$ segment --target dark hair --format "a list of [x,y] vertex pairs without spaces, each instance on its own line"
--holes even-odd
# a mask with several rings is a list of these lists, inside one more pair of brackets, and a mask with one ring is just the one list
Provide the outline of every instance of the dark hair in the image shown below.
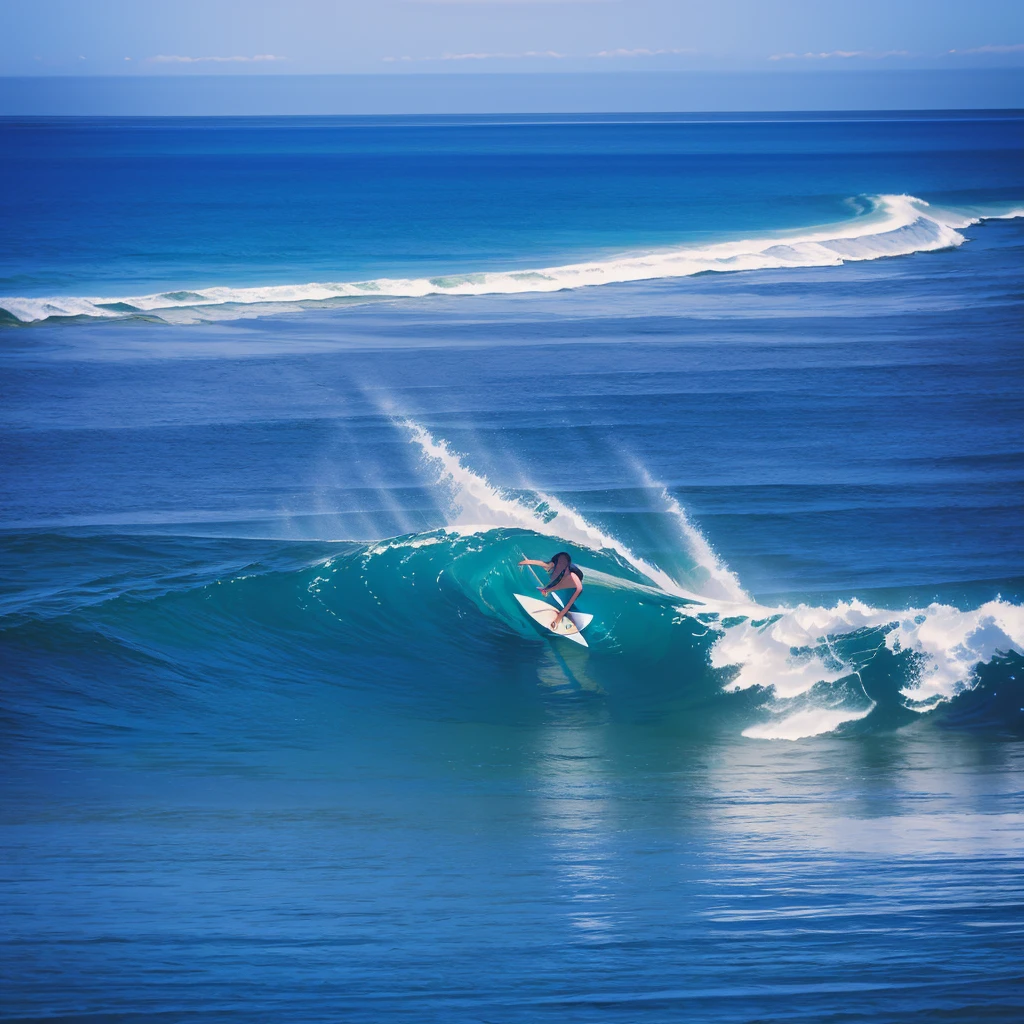
[[[560,583],[572,566],[571,556],[567,552],[561,551],[555,554],[550,560],[551,566],[551,578],[548,584],[548,588],[553,588]],[[559,570],[559,559],[565,558],[563,566]]]

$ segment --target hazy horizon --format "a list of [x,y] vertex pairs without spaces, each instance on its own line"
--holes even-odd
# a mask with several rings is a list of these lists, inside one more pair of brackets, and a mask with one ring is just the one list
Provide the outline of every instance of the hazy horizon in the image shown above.
[[285,75],[89,77],[75,76],[0,77],[0,116],[178,116],[500,114],[699,113],[939,110],[1012,110],[1024,108],[1024,69],[964,69],[958,70],[708,72],[683,71],[596,73],[508,73],[389,75]]

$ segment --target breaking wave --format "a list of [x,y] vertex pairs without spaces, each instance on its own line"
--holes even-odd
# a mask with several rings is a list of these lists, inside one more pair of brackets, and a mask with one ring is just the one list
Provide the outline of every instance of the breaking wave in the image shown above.
[[1024,205],[959,208],[941,208],[909,195],[881,195],[858,200],[859,214],[841,223],[698,246],[682,246],[554,267],[419,278],[236,287],[222,286],[130,296],[100,297],[53,296],[43,297],[0,297],[0,314],[10,321],[27,323],[56,318],[120,318],[145,315],[182,323],[294,311],[316,306],[379,298],[405,298],[438,295],[465,296],[549,292],[590,286],[692,276],[700,273],[837,266],[847,262],[870,260],[957,247],[966,241],[961,229],[988,219],[1006,219],[1024,216]]
[[[966,611],[937,601],[925,607],[878,608],[855,598],[828,607],[764,605],[750,597],[676,500],[646,477],[645,485],[675,522],[679,544],[689,562],[689,569],[670,575],[550,496],[537,492],[534,505],[508,496],[472,470],[447,445],[413,422],[404,424],[451,494],[450,533],[461,535],[518,528],[579,546],[579,559],[588,572],[588,607],[621,603],[623,590],[659,598],[675,612],[669,627],[695,636],[695,623],[713,637],[707,656],[711,667],[728,677],[724,691],[762,690],[769,695],[759,720],[742,731],[748,738],[797,740],[867,718],[886,697],[872,694],[862,675],[882,653],[899,663],[898,704],[912,716],[939,707],[975,685],[979,668],[1011,653],[1024,654],[1024,607],[998,598]],[[616,644],[644,643],[641,637],[616,636]],[[598,567],[586,564],[586,555],[603,557]],[[605,563],[609,555],[626,573],[617,572]]]
[[[294,543],[260,551],[257,562],[238,561],[238,549],[211,541],[207,567],[198,567],[193,540],[25,534],[17,544],[45,565],[68,563],[78,550],[95,571],[68,570],[59,588],[48,586],[0,607],[0,656],[36,681],[17,690],[37,728],[51,729],[54,743],[100,716],[117,715],[113,737],[168,700],[200,709],[189,729],[204,730],[208,714],[257,689],[275,703],[321,680],[373,705],[419,716],[472,713],[504,721],[519,713],[538,683],[552,694],[570,692],[632,706],[629,714],[671,719],[700,737],[718,728],[753,740],[797,740],[830,732],[879,731],[922,721],[1017,731],[1023,729],[1024,607],[998,597],[968,609],[944,603],[886,608],[852,596],[830,605],[763,603],[748,593],[678,502],[646,477],[644,494],[663,531],[658,543],[672,561],[670,570],[552,495],[529,487],[504,489],[471,468],[468,458],[420,424],[406,419],[395,424],[419,451],[424,479],[437,489],[442,526],[376,542]],[[515,592],[530,593],[536,583],[516,566],[521,557],[544,557],[567,546],[586,574],[581,610],[592,613],[588,650],[543,635],[515,602]],[[66,680],[47,714],[40,716],[34,698],[53,687],[54,663],[38,652],[89,650],[86,677]],[[190,652],[187,678],[180,667],[181,651]]]
[[[293,544],[233,571],[227,553],[198,575],[192,547],[181,571],[155,539],[139,538],[139,551],[125,555],[123,539],[81,538],[96,566],[127,560],[128,574],[103,573],[0,609],[0,647],[7,645],[13,662],[54,644],[80,650],[83,635],[95,635],[91,649],[117,647],[116,659],[145,662],[148,680],[157,661],[176,666],[182,644],[200,676],[206,701],[216,704],[229,666],[259,665],[268,685],[309,686],[310,673],[341,679],[376,704],[412,703],[415,715],[446,699],[463,708],[490,700],[489,714],[528,676],[554,691],[569,690],[648,702],[643,714],[675,714],[681,725],[703,734],[716,723],[751,740],[797,740],[829,732],[888,729],[931,718],[935,721],[1016,730],[1024,727],[1024,694],[1018,680],[1024,653],[1024,607],[998,597],[968,609],[945,603],[887,608],[853,597],[827,605],[764,603],[751,596],[672,495],[641,473],[651,513],[674,535],[658,539],[672,558],[671,572],[551,494],[528,487],[503,489],[469,466],[468,458],[420,424],[406,419],[395,424],[421,453],[424,478],[438,490],[442,527],[370,543],[338,540],[327,557]],[[542,635],[514,601],[516,591],[530,593],[536,582],[516,567],[520,557],[543,557],[568,546],[587,576],[581,609],[593,614],[587,650]],[[70,539],[32,533],[23,540],[47,562],[68,559]],[[96,682],[90,682],[84,698],[93,708]]]

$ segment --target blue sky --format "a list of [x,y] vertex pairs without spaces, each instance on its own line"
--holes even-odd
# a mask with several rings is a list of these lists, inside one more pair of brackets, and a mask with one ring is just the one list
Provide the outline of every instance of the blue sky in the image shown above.
[[75,0],[0,0],[0,75],[271,74],[582,71],[681,69],[744,70],[854,68],[1024,67],[1024,0],[775,0],[371,0]]

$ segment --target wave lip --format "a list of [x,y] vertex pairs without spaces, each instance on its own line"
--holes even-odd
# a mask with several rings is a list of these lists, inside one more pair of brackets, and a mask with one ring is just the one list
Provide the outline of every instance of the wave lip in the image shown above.
[[357,282],[324,282],[246,287],[219,286],[192,290],[174,290],[139,296],[99,297],[0,297],[0,310],[23,323],[70,317],[120,318],[149,313],[187,322],[302,309],[313,303],[376,298],[415,298],[437,295],[470,296],[551,292],[599,285],[692,276],[700,273],[819,267],[939,250],[964,244],[961,229],[988,219],[1010,219],[1024,215],[1024,206],[939,208],[913,196],[890,194],[868,197],[867,211],[840,223],[700,246],[685,246],[540,269],[459,274],[411,279],[386,278]]

